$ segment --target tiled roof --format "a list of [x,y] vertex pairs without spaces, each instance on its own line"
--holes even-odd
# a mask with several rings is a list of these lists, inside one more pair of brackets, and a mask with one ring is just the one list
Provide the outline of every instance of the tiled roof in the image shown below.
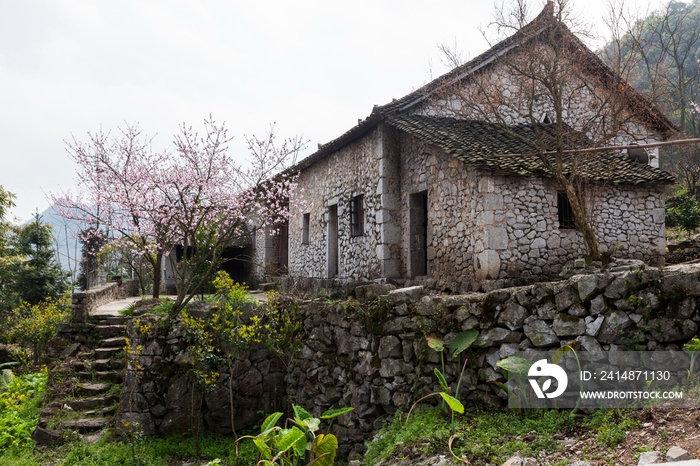
[[[535,141],[536,135],[531,126],[521,125],[502,130],[495,126],[475,121],[413,115],[400,115],[386,119],[388,124],[440,148],[471,166],[490,169],[522,176],[535,176],[552,177],[538,156],[502,157],[498,154],[532,153],[534,147],[521,139]],[[577,155],[563,154],[565,173],[569,174],[574,160],[577,173],[586,179],[616,184],[671,183],[675,180],[670,173],[630,160],[626,155],[609,152],[597,152]],[[553,125],[542,125],[537,126],[542,146],[554,151],[555,134]],[[564,149],[584,148],[588,139],[579,133],[568,131],[564,139]],[[555,155],[549,155],[550,160],[555,161]]]
[[503,56],[541,35],[555,24],[562,40],[566,40],[572,54],[579,62],[584,63],[592,76],[596,76],[604,85],[624,93],[628,107],[640,120],[666,137],[678,132],[677,128],[652,104],[628,84],[620,79],[563,24],[555,20],[552,2],[548,2],[542,12],[531,22],[511,36],[498,43],[482,54],[401,98],[381,106],[375,106],[369,116],[337,138],[320,146],[317,151],[299,162],[287,171],[294,172],[305,169],[321,159],[372,131],[387,118],[404,112],[426,100],[437,90],[463,80],[497,62]]

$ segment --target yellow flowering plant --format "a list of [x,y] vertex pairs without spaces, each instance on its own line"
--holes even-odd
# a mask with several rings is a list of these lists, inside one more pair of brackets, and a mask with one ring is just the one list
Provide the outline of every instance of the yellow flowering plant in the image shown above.
[[40,353],[45,349],[46,344],[55,334],[57,324],[67,319],[70,315],[71,301],[67,293],[60,298],[56,300],[42,301],[34,305],[25,302],[10,312],[8,324],[8,334],[10,341],[18,343],[22,346],[32,348],[34,365],[38,365]]

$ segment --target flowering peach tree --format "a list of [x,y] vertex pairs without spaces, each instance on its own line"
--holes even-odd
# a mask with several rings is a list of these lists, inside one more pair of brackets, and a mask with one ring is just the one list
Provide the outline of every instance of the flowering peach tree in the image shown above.
[[[211,117],[204,122],[204,132],[200,134],[184,124],[174,139],[172,149],[157,151],[152,148],[152,140],[143,136],[136,126],[128,126],[116,137],[103,133],[89,134],[88,142],[67,142],[67,152],[77,164],[77,191],[53,197],[63,216],[88,223],[93,233],[107,236],[110,243],[118,242],[129,246],[133,254],[144,256],[154,268],[153,296],[157,298],[161,280],[161,262],[170,259],[174,272],[178,294],[170,313],[172,318],[205,286],[224,260],[221,255],[226,247],[239,244],[255,231],[276,225],[286,220],[289,212],[288,202],[295,187],[295,179],[284,171],[304,144],[297,137],[277,143],[272,125],[264,138],[245,138],[252,158],[246,166],[238,165],[228,153],[230,138],[224,125],[216,123]],[[176,246],[184,253],[177,261],[171,252]]]

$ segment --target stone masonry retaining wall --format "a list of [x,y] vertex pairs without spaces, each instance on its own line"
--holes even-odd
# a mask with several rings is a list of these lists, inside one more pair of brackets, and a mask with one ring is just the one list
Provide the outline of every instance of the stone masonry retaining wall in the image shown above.
[[[576,340],[579,351],[613,350],[620,349],[681,351],[682,345],[699,332],[700,264],[661,269],[618,267],[601,273],[574,276],[568,280],[464,295],[440,295],[418,286],[396,290],[390,285],[366,285],[355,288],[355,298],[332,303],[316,300],[302,303],[299,314],[303,322],[303,350],[284,378],[283,367],[260,351],[241,361],[234,374],[239,393],[238,409],[252,413],[238,427],[255,423],[255,409],[270,412],[281,407],[283,390],[287,389],[287,399],[301,405],[316,415],[329,408],[352,406],[356,410],[340,417],[333,428],[343,448],[361,450],[363,442],[398,410],[406,411],[414,400],[438,388],[432,369],[440,366],[439,355],[426,345],[425,334],[441,335],[448,345],[460,331],[476,328],[481,332],[468,355],[473,365],[462,385],[475,387],[466,398],[478,402],[503,404],[501,397],[486,381],[504,377],[495,361],[527,348],[553,349]],[[176,419],[189,419],[191,393],[186,378],[182,342],[175,329],[169,335],[139,341],[139,335],[131,330],[132,345],[142,344],[141,364],[147,377],[137,381],[132,370],[127,373],[127,386],[122,395],[121,418],[138,419],[152,431],[167,432]],[[216,395],[205,395],[205,423],[214,430],[226,430],[228,374],[223,374]],[[457,363],[447,358],[446,377],[454,390],[458,375]]]
[[102,305],[120,299],[130,296],[135,296],[138,292],[138,283],[131,280],[116,282],[111,282],[86,291],[78,292],[72,294],[72,303],[73,315],[71,321],[77,323],[83,323],[87,321],[87,317],[93,310]]

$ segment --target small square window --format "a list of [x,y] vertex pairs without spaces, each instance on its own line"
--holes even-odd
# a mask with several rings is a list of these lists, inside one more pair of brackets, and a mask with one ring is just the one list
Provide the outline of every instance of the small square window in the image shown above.
[[558,215],[559,225],[560,229],[575,229],[576,227],[575,221],[571,205],[565,193],[561,192],[557,192],[557,201]]
[[311,214],[307,213],[303,215],[302,224],[302,244],[309,244],[309,231],[310,219],[310,215]]
[[359,195],[351,199],[350,204],[350,216],[351,236],[364,236],[364,208],[363,195]]

